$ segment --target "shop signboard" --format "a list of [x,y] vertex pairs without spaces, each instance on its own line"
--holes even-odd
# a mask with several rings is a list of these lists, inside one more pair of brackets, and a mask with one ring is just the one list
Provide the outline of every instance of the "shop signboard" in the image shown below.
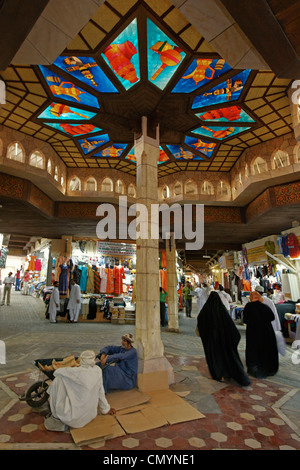
[[130,257],[132,256],[136,256],[136,246],[132,244],[120,243],[116,243],[104,242],[98,241],[97,250],[97,252],[103,256],[126,256]]

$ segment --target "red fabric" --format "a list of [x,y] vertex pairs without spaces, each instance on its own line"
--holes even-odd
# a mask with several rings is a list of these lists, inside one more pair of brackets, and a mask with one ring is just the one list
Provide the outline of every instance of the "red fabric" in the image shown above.
[[114,293],[118,295],[122,293],[123,293],[123,280],[125,277],[125,271],[123,267],[124,266],[115,266],[113,270],[114,286]]
[[286,244],[288,246],[289,250],[289,256],[292,258],[296,258],[300,256],[300,251],[297,237],[296,236],[294,233],[290,233],[289,235],[288,233]]

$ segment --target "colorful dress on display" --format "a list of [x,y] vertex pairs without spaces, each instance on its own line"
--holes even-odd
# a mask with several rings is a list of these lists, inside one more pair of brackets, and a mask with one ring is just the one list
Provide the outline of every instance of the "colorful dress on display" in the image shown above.
[[68,282],[69,266],[66,264],[62,264],[58,267],[60,268],[59,283],[59,291],[61,295],[67,295],[68,286]]
[[123,266],[115,266],[113,270],[114,284],[114,293],[117,295],[119,295],[123,293],[123,280],[125,277],[125,271]]
[[40,259],[36,259],[35,266],[35,271],[41,271],[42,265],[41,266],[41,261]]
[[99,272],[97,269],[95,269],[94,274],[94,292],[95,294],[99,294],[100,292],[100,288],[101,280]]
[[100,269],[100,276],[101,280],[100,285],[100,293],[106,293],[107,285],[107,281],[108,269],[103,266],[101,266]]
[[81,291],[84,292],[86,291],[87,279],[87,267],[85,266],[79,266],[79,268],[81,271],[80,288]]
[[114,293],[114,280],[113,269],[108,269],[107,276],[107,280],[106,293],[110,294]]
[[88,266],[87,273],[87,277],[86,292],[90,293],[94,293],[94,272],[91,266]]

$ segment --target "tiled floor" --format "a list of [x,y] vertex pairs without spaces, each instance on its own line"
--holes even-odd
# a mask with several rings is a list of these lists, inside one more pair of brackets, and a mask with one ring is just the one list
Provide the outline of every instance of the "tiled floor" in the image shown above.
[[[294,364],[292,360],[293,349],[289,346],[286,356],[280,359],[280,370],[272,380],[252,380],[250,387],[242,388],[234,383],[216,382],[211,379],[207,367],[200,339],[194,334],[195,318],[187,319],[180,313],[180,334],[162,331],[162,338],[165,348],[165,355],[174,368],[176,382],[171,388],[206,416],[202,419],[182,423],[132,435],[128,435],[82,447],[82,451],[96,449],[106,451],[133,450],[181,450],[192,451],[217,449],[238,450],[300,450],[300,441],[299,415],[300,411],[300,364]],[[0,450],[31,449],[77,449],[69,432],[52,432],[45,429],[43,420],[48,411],[47,403],[42,409],[31,409],[26,403],[18,399],[40,376],[38,370],[32,366],[32,361],[41,357],[55,357],[87,348],[99,349],[102,342],[110,343],[118,341],[124,330],[134,332],[134,326],[121,325],[51,324],[44,318],[44,307],[40,299],[25,297],[15,293],[10,307],[2,307],[0,314],[1,339],[5,341],[7,350],[6,364],[0,366]],[[242,336],[240,344],[240,354],[243,361],[245,343],[244,328],[239,326]]]

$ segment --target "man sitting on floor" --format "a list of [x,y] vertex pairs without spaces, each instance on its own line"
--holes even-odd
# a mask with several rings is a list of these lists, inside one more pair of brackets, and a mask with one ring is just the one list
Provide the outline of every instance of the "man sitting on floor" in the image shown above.
[[99,354],[100,362],[96,363],[102,368],[103,380],[103,384],[105,393],[112,389],[116,389],[127,390],[131,389],[135,386],[137,377],[138,363],[137,350],[133,347],[134,339],[133,334],[126,334],[122,336],[122,346],[107,346],[102,349]]
[[72,428],[80,428],[84,426],[94,419],[98,413],[98,404],[102,414],[114,414],[115,410],[111,408],[106,399],[104,392],[102,378],[102,371],[96,366],[95,361],[96,357],[94,351],[84,351],[80,356],[80,367],[61,367],[54,372],[54,380],[48,389],[50,407],[52,415],[45,418],[44,423],[46,429],[54,431],[66,431],[68,426]]

